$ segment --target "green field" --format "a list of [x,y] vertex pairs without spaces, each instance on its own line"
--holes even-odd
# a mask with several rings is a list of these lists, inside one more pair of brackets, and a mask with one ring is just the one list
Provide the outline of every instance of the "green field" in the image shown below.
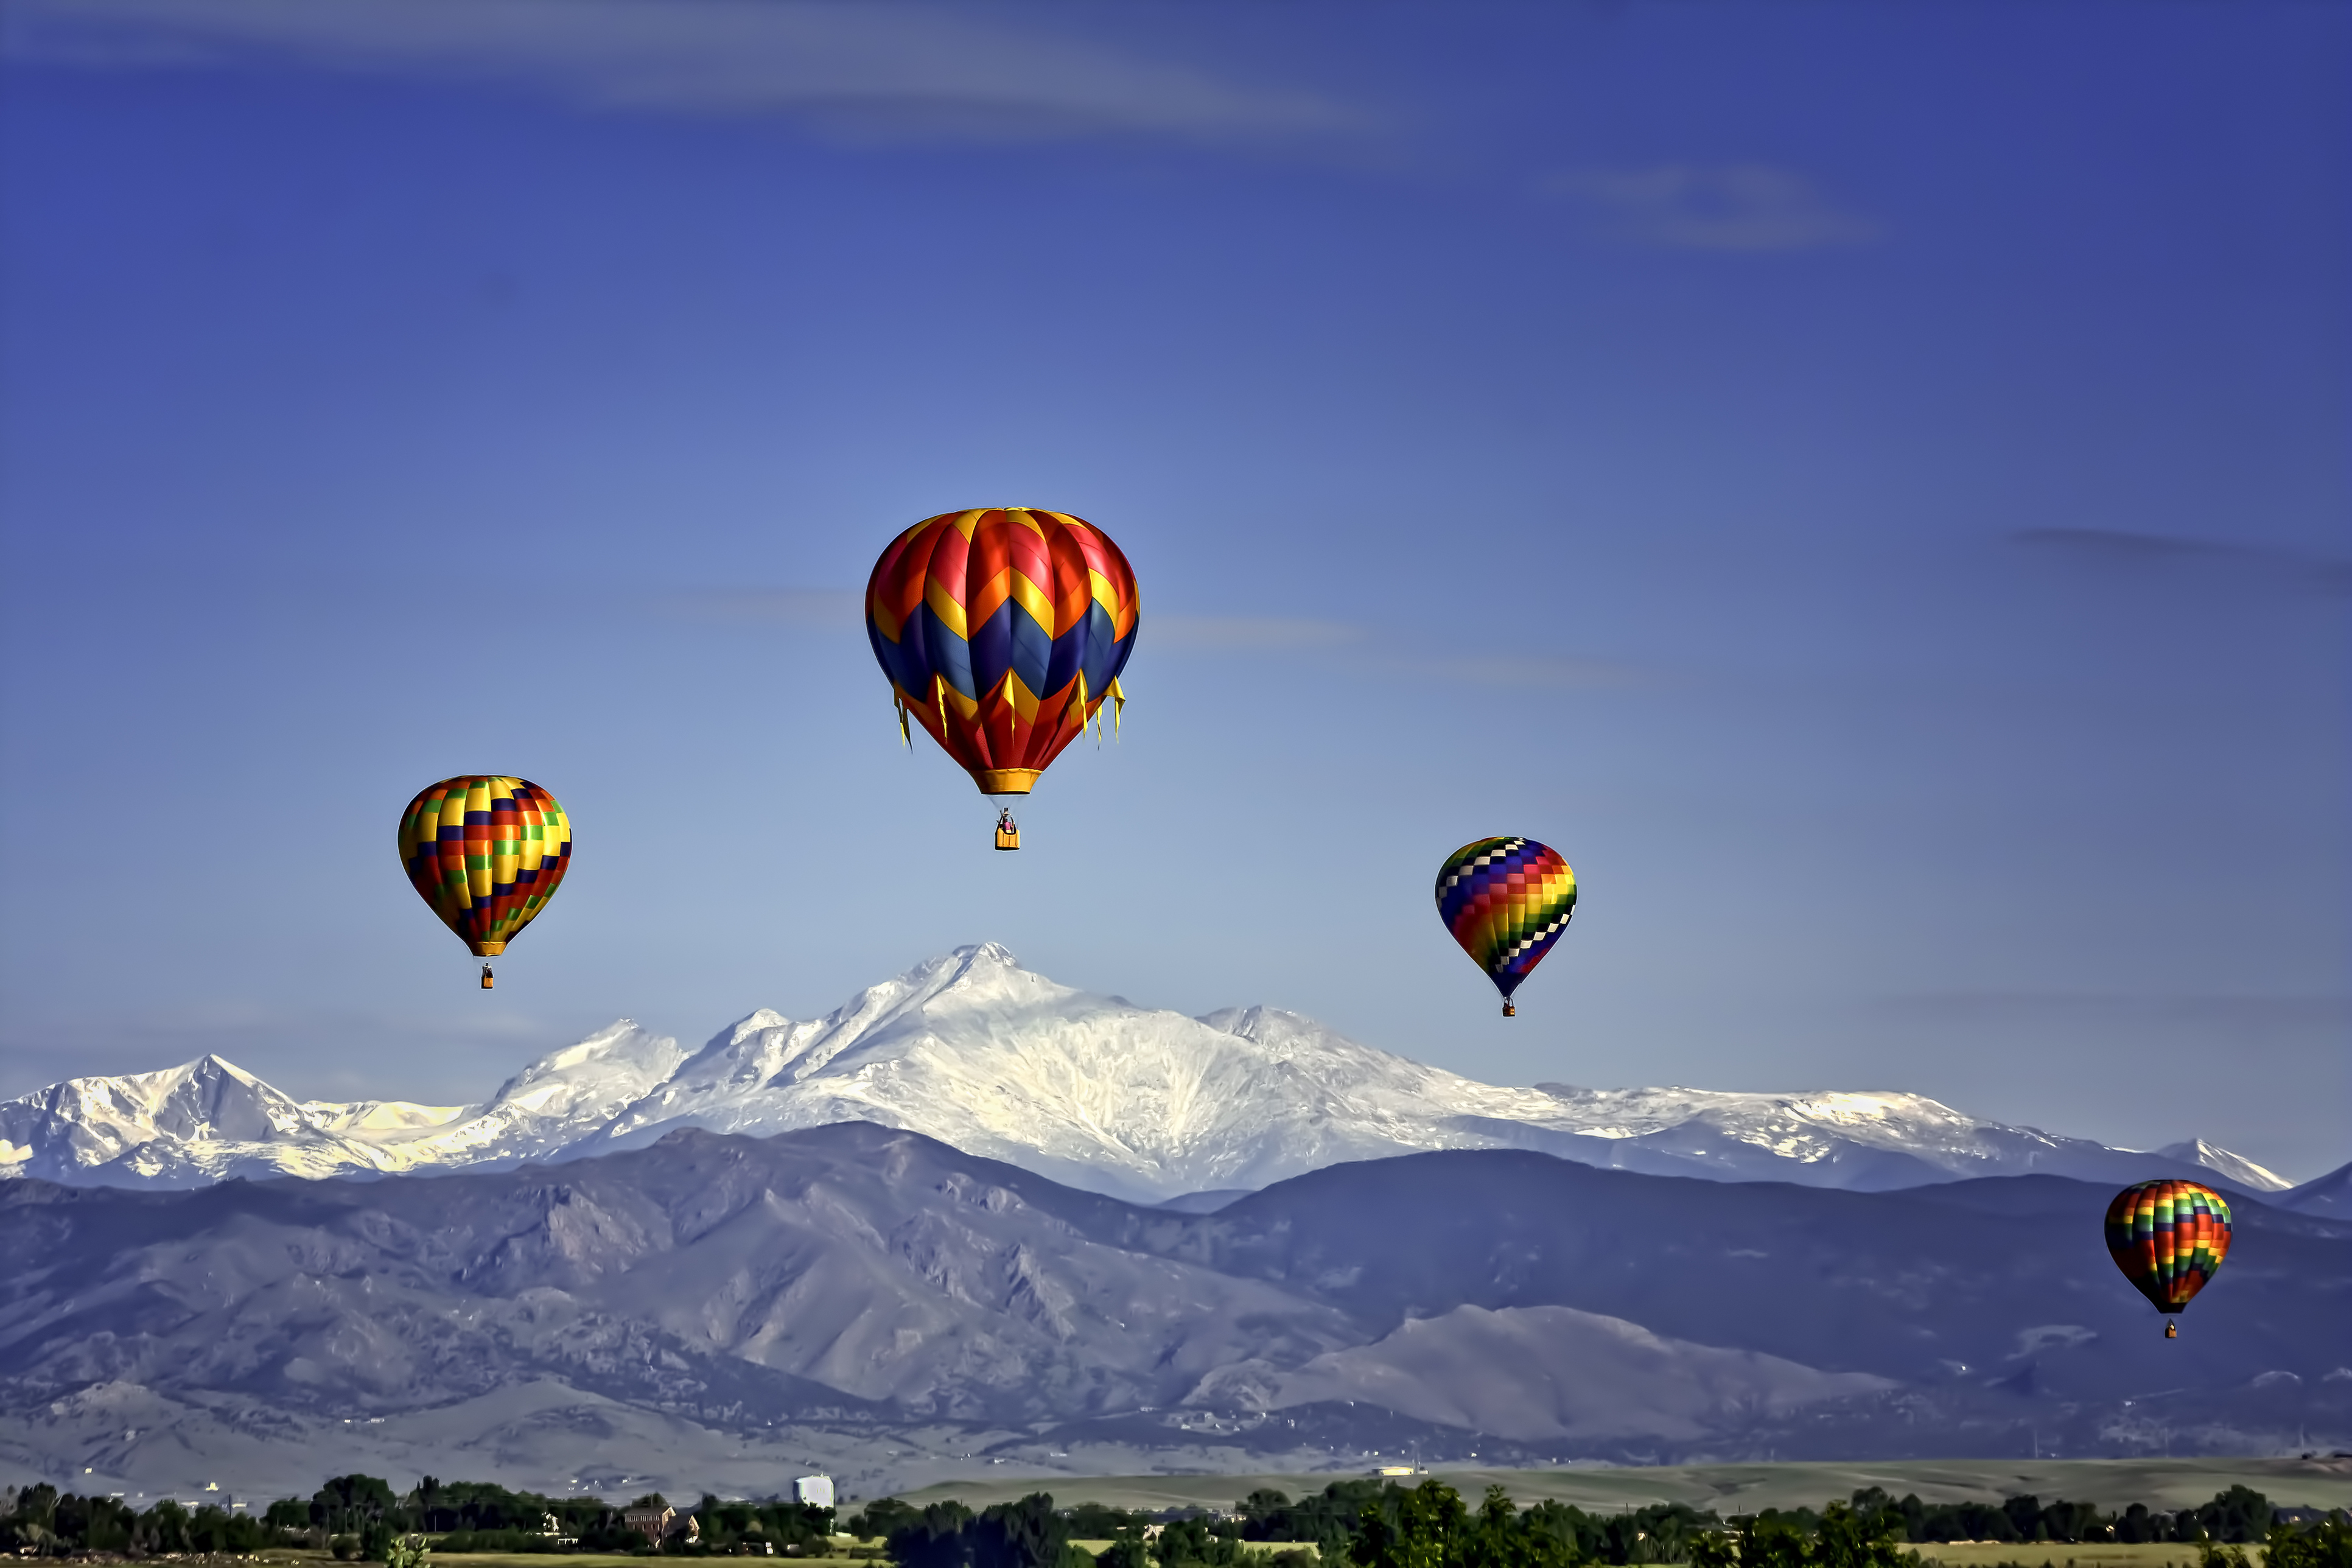
[[[2022,1564],[2027,1568],[2196,1568],[2199,1559],[2195,1547],[2179,1543],[2129,1544],[1984,1542],[1918,1543],[1913,1547],[1924,1559],[1956,1568],[1990,1568],[2002,1563]],[[2261,1568],[2262,1547],[2245,1548],[2252,1568]]]
[[[2352,1460],[2208,1459],[1904,1461],[1877,1464],[1767,1464],[1611,1468],[1441,1469],[1432,1473],[1475,1500],[1490,1484],[1501,1486],[1521,1506],[1550,1499],[1595,1511],[1677,1501],[1726,1515],[1822,1504],[1875,1485],[1898,1497],[1914,1492],[1928,1502],[1994,1501],[2017,1494],[2085,1501],[2114,1510],[2137,1501],[2152,1508],[2178,1509],[2205,1501],[2234,1483],[2251,1486],[2282,1506],[2352,1507]],[[1339,1474],[1107,1477],[1052,1476],[942,1483],[902,1494],[913,1505],[950,1498],[975,1508],[1044,1490],[1064,1505],[1084,1501],[1132,1509],[1226,1508],[1258,1487],[1275,1488],[1295,1497],[1319,1491]],[[2077,1552],[2079,1568],[2090,1562]]]
[[[1304,1551],[1311,1556],[1320,1556],[1314,1543],[1282,1542],[1244,1542],[1240,1543],[1244,1553],[1269,1556],[1280,1552],[1294,1550]],[[1098,1556],[1113,1543],[1109,1539],[1075,1539],[1072,1544]]]

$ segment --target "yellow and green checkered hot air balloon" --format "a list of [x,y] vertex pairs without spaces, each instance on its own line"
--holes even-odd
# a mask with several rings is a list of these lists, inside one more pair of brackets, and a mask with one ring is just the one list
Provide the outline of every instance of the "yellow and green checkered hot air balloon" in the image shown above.
[[[410,802],[401,819],[397,842],[404,867],[416,891],[478,958],[494,958],[541,912],[567,871],[572,842],[568,818],[551,793],[527,780],[505,775],[460,775],[431,784]],[[481,988],[494,984],[489,963],[482,964]]]

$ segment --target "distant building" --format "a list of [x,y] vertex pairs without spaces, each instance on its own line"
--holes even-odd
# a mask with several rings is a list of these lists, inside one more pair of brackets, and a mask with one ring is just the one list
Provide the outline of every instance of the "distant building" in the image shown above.
[[1381,1478],[1389,1478],[1411,1476],[1420,1472],[1412,1466],[1383,1466],[1375,1470],[1373,1474]]
[[666,1507],[633,1507],[623,1510],[623,1523],[625,1528],[642,1533],[650,1543],[656,1545],[669,1535],[676,1526],[677,1517],[675,1509]]
[[833,1479],[828,1476],[814,1475],[796,1479],[793,1484],[795,1503],[825,1508],[835,1507],[835,1490]]

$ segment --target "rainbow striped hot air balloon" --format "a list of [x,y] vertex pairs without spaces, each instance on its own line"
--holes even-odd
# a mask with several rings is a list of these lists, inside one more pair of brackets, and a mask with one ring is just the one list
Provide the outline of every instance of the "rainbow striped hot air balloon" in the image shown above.
[[[2119,1269],[2162,1313],[2178,1314],[2209,1283],[2227,1255],[2231,1237],[2231,1217],[2228,1203],[2212,1189],[2193,1182],[2166,1179],[2139,1183],[2116,1194],[2105,1215],[2105,1233],[2107,1248]],[[2177,1326],[2168,1320],[2165,1337],[2177,1338]]]
[[[567,816],[550,793],[526,780],[504,775],[460,775],[431,784],[408,803],[397,833],[401,859],[415,890],[478,958],[494,957],[541,912],[567,871],[572,842]],[[494,983],[489,964],[483,963],[481,987],[488,990]]]
[[[1126,699],[1118,679],[1133,649],[1139,621],[1137,581],[1123,553],[1101,530],[1069,514],[1018,508],[942,513],[909,528],[884,551],[870,577],[866,597],[866,623],[873,651],[890,682],[904,738],[910,714],[988,795],[1026,795],[1045,767],[1094,721],[1107,698],[1117,720]],[[1008,810],[1000,816],[998,847],[1017,847]]]
[[1448,857],[1436,876],[1435,898],[1441,918],[1462,948],[1486,973],[1504,998],[1503,1015],[1515,1016],[1514,992],[1567,929],[1578,898],[1574,873],[1557,852],[1539,843],[1521,837],[1494,837],[1467,844]]

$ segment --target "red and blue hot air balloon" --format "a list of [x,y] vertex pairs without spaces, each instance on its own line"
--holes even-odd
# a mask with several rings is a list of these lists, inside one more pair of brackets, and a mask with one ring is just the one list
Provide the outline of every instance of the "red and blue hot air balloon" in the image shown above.
[[[891,686],[904,737],[910,714],[988,795],[1027,795],[1041,773],[1111,700],[1115,724],[1126,700],[1118,679],[1133,650],[1139,621],[1137,581],[1122,552],[1097,527],[1067,513],[1015,508],[941,513],[907,530],[884,551],[869,579],[865,610],[871,646]],[[999,814],[997,847],[1017,848],[1018,836],[1008,806]]]

